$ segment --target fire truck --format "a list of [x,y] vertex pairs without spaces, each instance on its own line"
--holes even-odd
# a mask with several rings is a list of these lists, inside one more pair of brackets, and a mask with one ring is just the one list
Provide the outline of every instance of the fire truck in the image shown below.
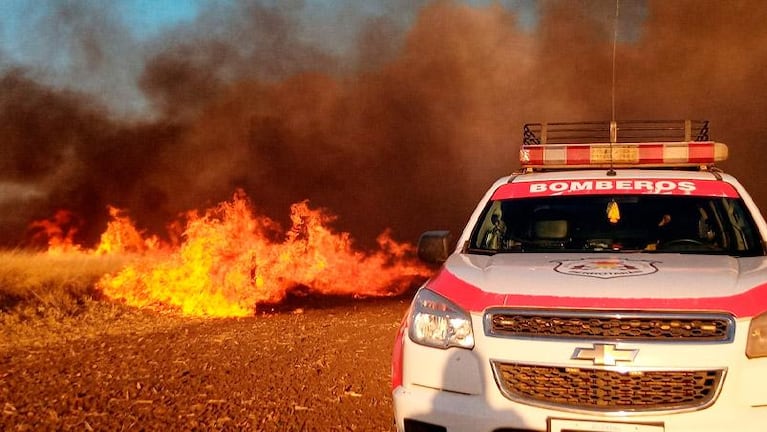
[[419,240],[418,253],[423,260],[440,264],[439,271],[419,288],[396,336],[392,365],[392,391],[396,427],[399,432],[586,432],[679,432],[766,431],[767,427],[767,224],[743,185],[714,165],[727,159],[728,145],[710,140],[708,120],[525,124],[520,156],[521,170],[495,181],[480,201],[454,246],[447,231],[426,231]]

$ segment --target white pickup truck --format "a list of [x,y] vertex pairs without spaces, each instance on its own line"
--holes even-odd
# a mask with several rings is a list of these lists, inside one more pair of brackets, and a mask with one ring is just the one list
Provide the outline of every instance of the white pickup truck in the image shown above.
[[419,240],[419,255],[426,261],[442,263],[439,271],[417,291],[396,339],[393,352],[392,387],[396,426],[399,432],[473,431],[478,432],[707,432],[767,430],[767,225],[752,199],[736,179],[713,166],[727,157],[727,145],[708,140],[708,121],[650,122],[525,124],[520,171],[495,182],[480,201],[452,251],[447,231],[428,231]]

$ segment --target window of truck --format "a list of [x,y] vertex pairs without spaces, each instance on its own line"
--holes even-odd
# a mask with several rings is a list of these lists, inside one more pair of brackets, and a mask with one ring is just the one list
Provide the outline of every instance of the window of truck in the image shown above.
[[756,226],[742,200],[735,197],[660,195],[644,194],[592,195],[552,196],[493,199],[489,202],[474,229],[470,241],[469,252],[480,253],[519,252],[570,252],[629,251],[710,254],[725,254],[735,256],[756,256],[764,254],[764,249]]

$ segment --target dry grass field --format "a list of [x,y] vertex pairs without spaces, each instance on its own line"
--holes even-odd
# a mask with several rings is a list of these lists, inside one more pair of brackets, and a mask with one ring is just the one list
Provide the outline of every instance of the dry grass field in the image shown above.
[[0,351],[15,348],[46,345],[125,331],[129,328],[137,330],[143,327],[156,328],[161,321],[179,321],[178,316],[145,313],[104,299],[94,284],[105,274],[117,272],[127,264],[143,258],[139,256],[123,255],[97,255],[82,253],[70,253],[60,255],[14,250],[0,252]]
[[71,253],[58,255],[17,250],[0,252],[0,310],[7,312],[13,311],[25,315],[34,315],[54,313],[64,316],[76,314],[82,309],[84,302],[99,296],[94,290],[94,283],[106,273],[118,271],[132,258],[124,256]]

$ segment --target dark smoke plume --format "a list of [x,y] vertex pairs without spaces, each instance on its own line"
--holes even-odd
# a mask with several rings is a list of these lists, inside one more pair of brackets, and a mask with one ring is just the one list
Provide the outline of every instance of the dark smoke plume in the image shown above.
[[[536,121],[610,120],[614,3],[601,1],[541,2],[535,27],[523,26],[516,14],[500,5],[473,7],[446,0],[410,7],[415,20],[405,29],[395,15],[371,18],[357,37],[352,62],[301,37],[300,5],[272,6],[246,1],[235,9],[211,9],[194,23],[172,30],[145,48],[145,66],[138,83],[157,114],[143,121],[121,121],[87,96],[40,84],[23,70],[9,71],[0,81],[0,234],[5,244],[21,244],[29,221],[47,217],[66,207],[89,223],[78,233],[91,242],[104,227],[107,203],[127,209],[138,224],[160,234],[178,212],[227,200],[236,188],[243,188],[263,213],[284,220],[289,204],[304,199],[339,214],[338,228],[350,231],[364,243],[389,226],[396,237],[413,241],[423,229],[460,228],[488,183],[515,170],[522,123]],[[767,206],[767,185],[757,175],[764,162],[760,116],[767,106],[763,73],[767,59],[767,6],[758,1],[724,2],[692,1],[622,1],[616,63],[616,119],[711,119],[714,139],[730,143],[731,159],[724,167],[744,181],[762,207]]]

